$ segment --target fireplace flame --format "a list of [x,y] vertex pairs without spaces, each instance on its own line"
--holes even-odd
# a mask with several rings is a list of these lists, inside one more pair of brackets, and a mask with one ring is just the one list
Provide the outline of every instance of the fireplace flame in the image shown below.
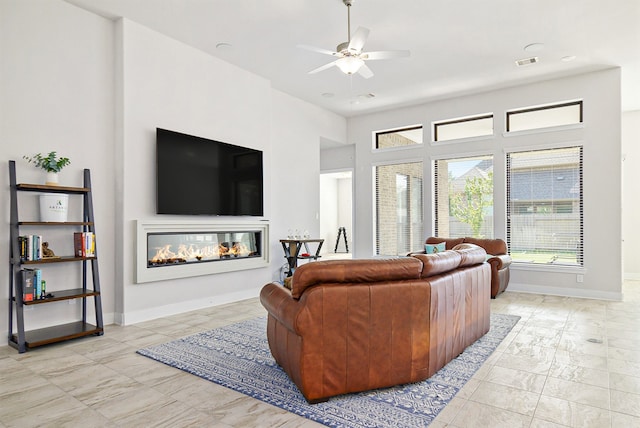
[[175,252],[172,249],[171,243],[160,247],[155,247],[156,253],[149,261],[150,265],[182,263],[205,260],[238,257],[244,257],[252,255],[252,251],[247,246],[240,242],[230,243],[226,243],[198,246],[192,244],[188,245],[184,244],[180,244]]

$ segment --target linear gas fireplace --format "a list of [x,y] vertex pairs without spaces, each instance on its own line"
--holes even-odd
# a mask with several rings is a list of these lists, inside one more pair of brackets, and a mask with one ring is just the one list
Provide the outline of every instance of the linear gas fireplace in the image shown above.
[[204,275],[233,271],[259,268],[268,266],[268,224],[264,222],[251,223],[237,222],[193,222],[137,221],[137,248],[136,279],[137,283]]

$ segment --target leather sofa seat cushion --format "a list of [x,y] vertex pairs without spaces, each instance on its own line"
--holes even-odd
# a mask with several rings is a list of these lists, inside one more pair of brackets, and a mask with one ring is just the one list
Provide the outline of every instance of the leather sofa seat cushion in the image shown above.
[[[372,283],[415,279],[419,279],[421,275],[423,264],[417,259],[410,257],[368,259],[336,260],[330,260],[319,262],[308,263],[298,267],[292,277],[291,294],[294,299],[299,299],[306,288],[319,284],[327,285],[331,284],[354,283]],[[317,269],[320,265],[323,269]]]

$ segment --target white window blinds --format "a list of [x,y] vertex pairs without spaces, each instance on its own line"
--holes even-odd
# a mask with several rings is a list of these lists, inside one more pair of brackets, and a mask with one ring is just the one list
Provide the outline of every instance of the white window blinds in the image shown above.
[[513,260],[517,262],[544,264],[583,265],[583,162],[582,147],[569,147],[563,148],[507,153],[507,244]]

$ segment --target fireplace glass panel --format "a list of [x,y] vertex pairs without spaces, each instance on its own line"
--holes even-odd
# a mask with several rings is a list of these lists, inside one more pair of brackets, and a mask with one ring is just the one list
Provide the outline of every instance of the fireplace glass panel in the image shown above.
[[181,264],[211,262],[257,257],[261,257],[261,231],[244,231],[240,232],[195,232],[183,233],[179,232],[159,233],[147,233],[147,251],[148,259],[147,266],[151,268]]

